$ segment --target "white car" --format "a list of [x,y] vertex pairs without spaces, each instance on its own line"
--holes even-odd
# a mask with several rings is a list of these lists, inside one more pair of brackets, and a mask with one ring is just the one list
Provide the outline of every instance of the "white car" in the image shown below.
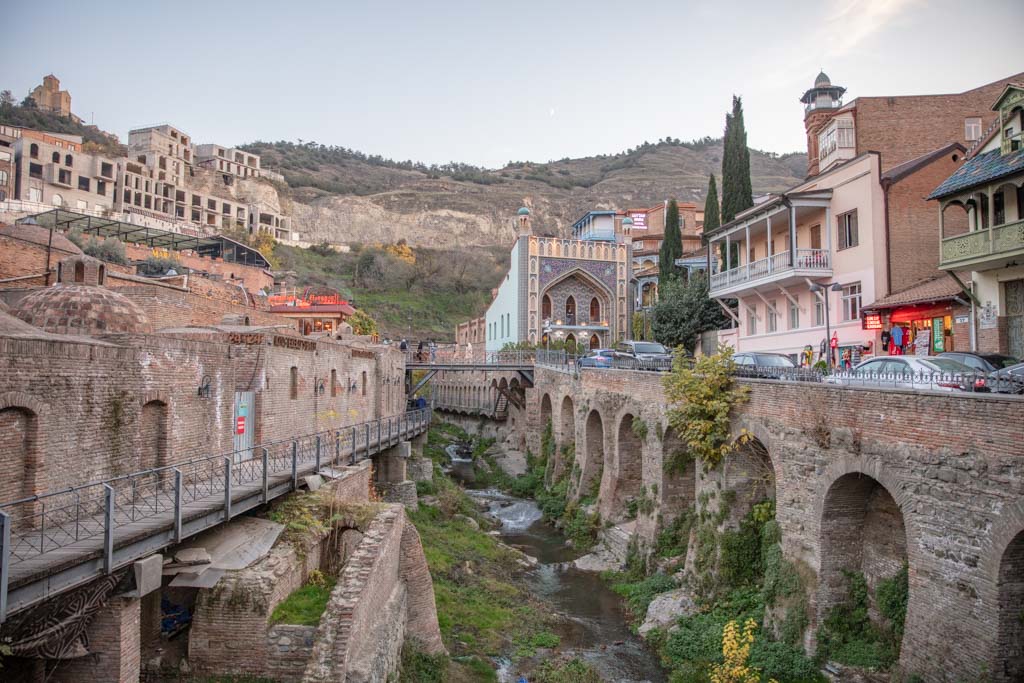
[[849,386],[866,386],[908,389],[924,389],[938,391],[988,391],[984,374],[976,372],[962,363],[943,357],[922,357],[906,355],[878,356],[865,360],[851,370],[835,372],[826,378],[826,382]]

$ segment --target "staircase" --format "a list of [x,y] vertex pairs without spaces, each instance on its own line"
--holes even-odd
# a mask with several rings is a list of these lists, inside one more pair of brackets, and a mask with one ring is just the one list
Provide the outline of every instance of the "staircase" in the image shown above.
[[503,419],[507,417],[508,411],[508,398],[503,393],[499,393],[496,399],[494,410],[494,417],[497,419]]

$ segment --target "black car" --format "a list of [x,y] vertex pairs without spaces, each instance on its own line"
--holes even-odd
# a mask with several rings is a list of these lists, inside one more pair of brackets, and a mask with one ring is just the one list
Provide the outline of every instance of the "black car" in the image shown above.
[[636,341],[622,341],[616,345],[613,354],[613,367],[628,369],[653,370],[671,370],[673,354],[661,344],[656,342]]
[[1017,394],[1024,393],[1024,381],[1019,374],[1013,374],[1009,369],[1020,364],[1019,360],[1011,356],[993,353],[961,352],[943,352],[937,357],[945,357],[963,364],[980,374],[989,375],[987,384],[990,390],[999,393],[1010,393]]

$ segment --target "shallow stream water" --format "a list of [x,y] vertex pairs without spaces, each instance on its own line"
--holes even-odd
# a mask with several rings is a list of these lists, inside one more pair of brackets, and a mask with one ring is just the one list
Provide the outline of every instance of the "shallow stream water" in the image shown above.
[[[605,681],[620,683],[647,681],[651,683],[662,683],[667,679],[654,654],[645,648],[642,641],[630,631],[621,598],[610,590],[596,573],[577,571],[570,562],[580,554],[567,546],[558,531],[541,520],[541,512],[533,501],[512,498],[494,490],[468,492],[474,497],[486,501],[492,515],[502,523],[501,537],[504,542],[538,559],[537,566],[526,572],[526,578],[535,595],[549,604],[564,620],[556,631],[562,639],[558,651],[571,653],[594,667]],[[509,664],[499,670],[499,680],[515,682],[521,673]]]

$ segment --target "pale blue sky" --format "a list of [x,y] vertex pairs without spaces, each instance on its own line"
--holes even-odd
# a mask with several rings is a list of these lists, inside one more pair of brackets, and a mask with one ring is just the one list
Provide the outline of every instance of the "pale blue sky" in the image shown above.
[[0,88],[10,88],[20,100],[46,73],[53,72],[72,93],[74,112],[125,138],[130,127],[169,121],[202,142],[233,144],[259,139],[315,140],[400,159],[499,166],[510,160],[545,160],[617,151],[665,136],[687,139],[720,135],[732,93],[743,95],[750,146],[777,152],[804,150],[800,97],[822,66],[835,82],[849,88],[847,96],[957,92],[1024,70],[1024,50],[993,27],[1024,26],[1024,4],[1018,0],[872,0],[661,2],[546,1],[274,2],[191,2],[61,2],[8,0],[0,49]]

